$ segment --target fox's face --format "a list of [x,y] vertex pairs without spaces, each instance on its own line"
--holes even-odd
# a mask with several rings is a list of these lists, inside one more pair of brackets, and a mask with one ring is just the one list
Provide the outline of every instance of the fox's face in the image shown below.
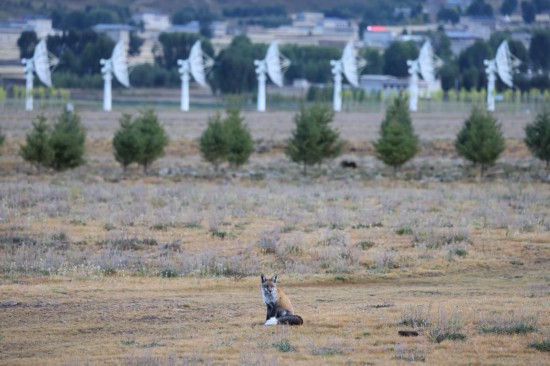
[[277,296],[277,287],[276,283],[278,275],[274,275],[271,279],[266,279],[265,275],[262,274],[261,277],[262,284],[261,287],[262,295],[264,298],[264,302],[268,303],[275,302],[276,302]]

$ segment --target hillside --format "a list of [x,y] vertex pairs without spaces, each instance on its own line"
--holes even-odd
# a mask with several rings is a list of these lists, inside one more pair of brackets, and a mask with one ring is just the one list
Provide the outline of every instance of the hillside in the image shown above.
[[[224,8],[271,6],[283,6],[288,13],[300,11],[321,11],[336,8],[335,2],[330,0],[274,0],[270,1],[250,0],[226,1],[228,0],[188,0],[176,2],[169,0],[129,0],[125,1],[109,0],[102,0],[99,4],[106,5],[128,6],[132,12],[151,10],[156,10],[171,13],[186,7],[194,8],[198,8],[207,6],[211,12],[220,14]],[[74,10],[79,9],[83,9],[87,6],[97,6],[99,2],[91,0],[57,0],[43,1],[37,0],[19,1],[10,0],[5,1],[0,11],[0,20],[31,13],[45,14],[49,14],[51,9],[59,6],[65,8]],[[359,0],[342,0],[337,3],[339,8],[343,6],[361,3]],[[405,3],[410,2],[410,0],[397,0],[396,3]]]

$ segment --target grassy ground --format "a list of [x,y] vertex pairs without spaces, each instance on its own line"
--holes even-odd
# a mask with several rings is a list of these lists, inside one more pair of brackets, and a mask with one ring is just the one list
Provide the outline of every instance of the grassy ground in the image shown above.
[[[110,139],[117,125],[118,114],[88,113],[82,116],[88,131],[87,166],[69,172],[38,175],[16,155],[32,118],[23,113],[0,117],[7,140],[0,165],[0,365],[49,364],[114,364],[137,365],[211,364],[401,364],[420,361],[429,364],[537,365],[550,363],[549,353],[532,348],[532,344],[547,344],[550,337],[550,193],[542,165],[531,158],[521,143],[522,127],[529,119],[523,115],[500,116],[508,145],[503,157],[485,181],[477,182],[452,150],[452,140],[464,115],[415,115],[414,121],[424,149],[395,179],[372,157],[368,142],[375,138],[380,115],[340,114],[336,123],[351,146],[344,157],[360,162],[358,170],[351,172],[331,164],[304,178],[280,151],[291,128],[291,113],[246,114],[256,142],[266,150],[253,155],[251,164],[239,172],[217,176],[199,158],[195,140],[206,123],[208,113],[160,114],[173,140],[165,157],[154,164],[152,176],[143,176],[136,167],[124,178],[111,156]],[[259,273],[274,274],[304,320],[304,327],[263,327],[265,311],[261,298]],[[399,330],[416,330],[418,337],[399,337]],[[445,172],[438,179],[433,170]]]

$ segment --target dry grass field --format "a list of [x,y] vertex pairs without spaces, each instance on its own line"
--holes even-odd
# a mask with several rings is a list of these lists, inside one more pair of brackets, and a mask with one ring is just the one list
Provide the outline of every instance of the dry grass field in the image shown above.
[[[39,175],[16,154],[32,122],[32,113],[1,114],[0,123],[7,138],[0,161],[0,365],[192,365],[199,364],[284,365],[348,364],[352,365],[421,364],[446,365],[550,365],[550,190],[544,165],[531,157],[521,141],[523,126],[533,118],[529,115],[498,115],[508,144],[505,153],[483,182],[452,150],[452,141],[467,114],[417,114],[412,119],[422,142],[422,152],[395,177],[373,157],[369,142],[376,138],[381,114],[338,114],[336,124],[349,145],[343,158],[358,161],[358,170],[340,169],[337,161],[317,169],[305,178],[281,151],[292,127],[292,113],[244,114],[259,149],[241,171],[216,174],[199,156],[196,140],[207,123],[208,112],[181,113],[161,112],[159,116],[172,138],[166,156],[153,164],[151,176],[144,176],[136,166],[125,177],[112,157],[111,141],[120,113],[84,112],[81,117],[88,132],[86,165],[68,172]],[[279,273],[279,284],[293,301],[296,312],[305,319],[302,327],[264,327],[265,308],[260,295],[260,273],[272,274]],[[416,330],[417,337],[400,337],[401,330]]]

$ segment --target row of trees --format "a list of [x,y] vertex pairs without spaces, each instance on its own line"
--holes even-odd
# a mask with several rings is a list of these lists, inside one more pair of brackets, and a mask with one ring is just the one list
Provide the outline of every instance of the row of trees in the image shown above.
[[[81,165],[84,161],[85,132],[77,113],[63,112],[51,127],[43,114],[38,115],[26,139],[26,144],[20,147],[20,155],[39,169],[47,167],[60,171]],[[295,128],[287,142],[284,152],[290,160],[301,165],[304,175],[309,167],[318,165],[339,155],[344,145],[338,131],[332,127],[334,113],[325,106],[316,105],[309,108],[303,107],[294,117]],[[143,110],[136,119],[127,114],[122,116],[112,142],[115,160],[120,163],[125,172],[129,164],[136,163],[142,166],[145,173],[153,162],[163,155],[169,139],[154,110]],[[227,162],[233,170],[247,163],[254,149],[253,139],[248,128],[238,110],[228,110],[224,118],[220,113],[210,119],[199,140],[199,148],[204,159],[212,164],[216,172],[222,163]],[[400,94],[390,105],[381,124],[379,137],[373,144],[376,157],[396,171],[420,151],[419,140],[414,131],[406,97]],[[479,166],[482,177],[487,168],[495,163],[505,146],[500,124],[493,115],[478,108],[474,108],[458,134],[455,143],[457,154]],[[550,168],[550,110],[543,110],[525,129],[525,143],[534,156],[544,161]],[[0,147],[5,140],[0,130]]]

